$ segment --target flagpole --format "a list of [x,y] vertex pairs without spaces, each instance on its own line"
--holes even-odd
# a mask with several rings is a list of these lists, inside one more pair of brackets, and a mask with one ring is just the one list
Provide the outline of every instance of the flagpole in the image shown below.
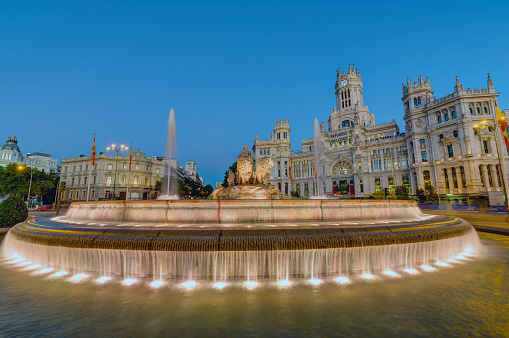
[[502,136],[503,138],[501,127],[498,121],[497,111],[496,110],[495,103],[496,98],[493,98],[491,101],[493,115],[496,122],[496,127],[495,140],[497,148],[497,155],[501,173],[502,185],[504,196],[505,201],[506,213],[509,214],[509,209],[507,193],[508,189],[507,184],[506,165],[505,161],[503,157],[503,145],[501,142]]
[[129,194],[130,176],[131,169],[132,151],[132,144],[131,142],[130,149],[130,160],[129,164],[128,179],[127,185],[126,200],[129,200]]

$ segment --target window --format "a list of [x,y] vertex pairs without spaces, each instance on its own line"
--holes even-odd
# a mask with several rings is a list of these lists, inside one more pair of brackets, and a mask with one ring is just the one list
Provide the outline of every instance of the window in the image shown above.
[[128,169],[128,165],[126,164],[124,164],[123,167],[123,169],[127,170]]
[[160,169],[156,169],[156,174],[159,174],[160,173]]
[[84,183],[86,186],[87,182],[87,178],[89,177],[84,177]]
[[483,176],[482,165],[479,165],[479,173],[482,185],[483,185],[484,188],[485,186],[484,178]]
[[452,111],[451,116],[452,118],[456,118],[456,112],[454,111]]
[[456,170],[453,166],[452,170],[453,182],[453,184],[454,188],[458,188],[457,175]]
[[139,165],[135,165],[135,170],[138,170],[139,169]]
[[145,178],[145,185],[148,186],[149,184],[149,179],[147,178]]
[[462,183],[462,187],[465,188],[466,188],[466,178],[465,171],[463,166],[461,166],[460,169],[461,179]]
[[473,114],[473,112],[472,108],[469,108],[469,113],[472,114]]
[[134,177],[134,185],[138,185],[138,177]]
[[106,181],[106,185],[111,185],[112,183],[112,178],[111,176],[107,176]]
[[446,112],[444,117],[447,122],[449,119],[449,114],[447,113]]
[[442,170],[444,171],[444,176],[446,185],[446,189],[450,189],[450,186],[449,182],[447,169]]
[[420,139],[419,141],[420,145],[425,145],[425,139]]
[[458,130],[455,130],[453,133],[453,134],[456,139],[459,135]]
[[441,141],[444,137],[444,136],[445,135],[441,134],[439,136]]
[[260,151],[260,155],[263,155],[263,151],[261,149]]
[[76,178],[72,178],[72,182],[71,185],[74,185],[75,179]]
[[421,154],[422,162],[428,162],[427,157],[427,153],[426,151],[422,151]]
[[483,145],[483,149],[485,154],[490,153],[489,144],[487,140],[484,140],[482,141]]
[[422,98],[418,97],[418,106],[421,106],[421,99]]
[[487,109],[487,107],[484,107],[484,114],[488,114]]
[[478,108],[476,108],[476,113],[479,114],[480,114],[480,109]]
[[448,152],[448,156],[450,157],[454,157],[453,149],[453,145],[448,145],[447,148]]
[[442,122],[442,118],[441,115],[437,115],[437,122],[440,123]]
[[271,149],[267,150],[267,154],[270,155],[270,150]]
[[111,170],[112,170],[113,166],[112,164],[108,164],[108,169]]

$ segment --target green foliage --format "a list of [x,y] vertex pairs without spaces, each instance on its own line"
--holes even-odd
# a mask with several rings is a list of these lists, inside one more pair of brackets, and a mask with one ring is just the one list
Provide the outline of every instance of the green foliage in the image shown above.
[[417,189],[415,197],[418,199],[419,203],[433,203],[433,204],[438,202],[438,195],[435,190],[433,186],[428,182],[426,182],[425,185],[425,189]]
[[30,193],[32,196],[37,195],[42,197],[44,205],[53,203],[59,178],[57,173],[52,173],[48,174],[43,171],[32,168],[25,168],[20,170],[18,164],[10,164],[5,167],[0,167],[0,196],[13,195],[26,196],[28,193],[30,182],[30,171],[33,170],[32,177],[32,183]]
[[28,216],[28,210],[26,205],[24,201],[18,196],[12,195],[3,200],[0,204],[0,227],[11,227],[17,224],[26,220]]
[[298,191],[291,191],[291,197],[294,198],[300,198],[300,195]]
[[198,182],[191,179],[185,176],[184,180],[179,180],[179,189],[181,198],[190,199],[202,199],[207,197],[213,190],[211,184],[204,187]]
[[230,166],[228,170],[225,171],[225,173],[223,183],[223,187],[228,187],[228,181],[227,183],[228,177],[228,172],[231,171],[234,173],[238,172],[237,171],[237,161]]
[[396,196],[397,199],[402,200],[406,200],[410,199],[409,193],[409,189],[407,185],[402,185],[400,186],[396,186],[395,192]]
[[156,192],[161,192],[162,184],[162,180],[156,180],[155,184],[154,189]]

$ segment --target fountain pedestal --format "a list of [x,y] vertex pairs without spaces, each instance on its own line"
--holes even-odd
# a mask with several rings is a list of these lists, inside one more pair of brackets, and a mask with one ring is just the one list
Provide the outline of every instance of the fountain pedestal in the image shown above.
[[211,195],[211,199],[265,199],[269,200],[280,199],[287,199],[287,197],[275,186],[268,184],[269,185],[259,184],[255,184],[253,185],[240,185],[225,187],[227,188],[222,187],[215,190]]

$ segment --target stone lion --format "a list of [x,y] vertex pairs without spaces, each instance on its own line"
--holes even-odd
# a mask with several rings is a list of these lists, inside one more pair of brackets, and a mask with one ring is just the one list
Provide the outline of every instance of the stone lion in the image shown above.
[[267,178],[272,179],[273,177],[269,174],[270,169],[274,166],[274,163],[271,158],[267,157],[263,157],[260,161],[256,167],[254,175],[255,181],[255,183],[262,184],[266,184],[266,182]]

